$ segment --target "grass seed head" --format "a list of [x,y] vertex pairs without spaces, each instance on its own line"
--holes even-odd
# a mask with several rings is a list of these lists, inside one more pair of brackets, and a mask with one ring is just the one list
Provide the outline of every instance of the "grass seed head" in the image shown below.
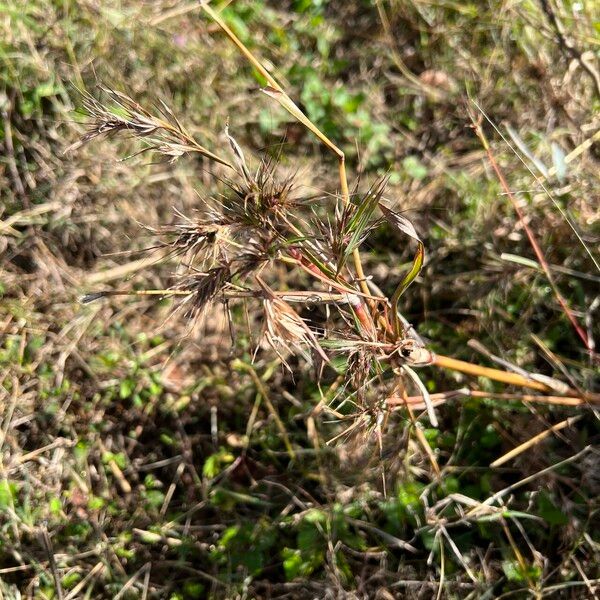
[[183,127],[165,103],[156,109],[160,116],[151,113],[127,95],[106,87],[98,86],[108,102],[104,102],[95,98],[87,91],[80,91],[83,101],[83,107],[89,118],[88,131],[81,139],[64,150],[67,153],[77,149],[93,139],[104,136],[108,137],[125,132],[143,141],[145,147],[133,155],[151,151],[156,152],[168,158],[170,162],[187,153],[198,153],[215,162],[234,168],[230,163],[199,144]]
[[263,301],[264,317],[264,338],[279,356],[286,367],[290,369],[283,355],[285,353],[291,354],[300,353],[305,359],[310,360],[310,355],[306,352],[307,348],[312,349],[323,361],[328,362],[328,358],[321,347],[315,335],[305,322],[289,304],[276,296],[273,292],[258,276],[256,279],[264,293]]
[[215,300],[219,293],[223,291],[229,282],[231,277],[229,268],[224,266],[220,266],[211,269],[205,272],[200,272],[193,269],[181,277],[179,283],[175,285],[172,289],[189,291],[189,295],[184,298],[180,306],[185,308],[185,317],[195,321],[201,318],[210,304]]
[[197,260],[202,259],[206,251],[214,256],[217,251],[217,247],[222,243],[221,231],[225,228],[217,223],[195,221],[181,215],[182,219],[175,224],[158,228],[146,227],[148,231],[159,238],[157,243],[147,250],[166,250],[166,257],[183,257],[190,264],[194,264]]

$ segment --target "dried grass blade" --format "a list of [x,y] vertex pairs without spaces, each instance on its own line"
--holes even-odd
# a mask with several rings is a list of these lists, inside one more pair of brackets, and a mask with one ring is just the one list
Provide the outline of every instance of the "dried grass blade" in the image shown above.
[[268,86],[261,90],[266,95],[274,99],[297,120],[301,123],[308,129],[340,158],[344,156],[343,152],[324,134],[313,124],[284,91]]
[[415,371],[407,365],[402,365],[401,370],[406,373],[418,388],[422,395],[423,401],[425,404],[427,412],[430,422],[433,427],[437,427],[439,425],[431,397],[427,389]]
[[526,441],[497,459],[490,464],[490,467],[495,468],[505,463],[526,451],[553,433],[570,426],[582,418],[582,414],[574,417],[571,417],[556,424]]
[[[471,99],[471,101],[480,113],[487,121],[534,178],[541,187],[573,232],[578,240],[594,264],[597,270],[600,271],[600,264],[563,208],[550,192],[542,180],[538,178],[530,167],[517,151],[512,146],[490,117],[486,113],[483,109],[475,100]],[[600,137],[600,131],[599,131],[564,158],[566,165],[576,158],[583,152],[592,146]],[[556,175],[556,170],[553,166],[548,172],[550,176]],[[476,128],[475,118],[471,117]]]
[[225,128],[225,135],[227,138],[241,173],[245,179],[248,184],[252,184],[254,181],[247,166],[243,152],[241,148],[235,139],[230,135],[229,130],[229,125],[227,124]]
[[276,408],[271,401],[270,397],[264,384],[252,366],[240,360],[236,360],[235,365],[248,373],[251,377],[255,385],[258,392],[262,397],[270,413],[274,420],[277,427],[281,434],[284,444],[289,455],[292,460],[293,460],[297,457],[290,440],[286,429]]
[[[434,406],[440,405],[450,400],[461,398],[487,398],[503,400],[527,402],[533,402],[564,406],[582,406],[588,404],[595,405],[600,403],[600,398],[593,398],[587,399],[565,396],[554,396],[523,394],[518,394],[487,392],[465,388],[457,390],[449,391],[429,395]],[[386,399],[386,403],[391,406],[398,406],[403,405],[407,402],[417,408],[421,408],[425,405],[423,396],[412,396],[405,398],[393,395]]]

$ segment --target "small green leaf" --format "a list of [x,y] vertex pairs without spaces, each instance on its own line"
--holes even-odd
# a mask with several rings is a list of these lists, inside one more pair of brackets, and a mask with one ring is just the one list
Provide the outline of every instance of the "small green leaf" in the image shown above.
[[130,398],[134,391],[136,386],[136,382],[132,379],[128,378],[121,381],[119,392],[119,397],[122,399],[126,399]]
[[5,480],[0,480],[0,509],[5,509],[14,507],[14,499],[16,491],[16,487],[14,483],[10,483],[9,481]]
[[516,582],[524,582],[524,577],[519,565],[516,561],[507,561],[502,561],[502,568],[504,573],[509,581]]
[[122,452],[114,453],[107,451],[102,456],[102,460],[103,464],[108,464],[113,460],[120,469],[125,469],[127,466],[127,459],[126,455]]
[[426,167],[421,163],[417,157],[413,156],[408,156],[402,161],[402,165],[407,174],[412,178],[418,180],[422,180],[427,176],[428,172]]
[[236,525],[235,526],[231,526],[225,529],[219,541],[220,545],[227,547],[228,543],[236,537],[240,531],[240,527]]
[[194,600],[199,599],[204,597],[205,586],[199,582],[184,582],[183,588],[184,598]]
[[317,509],[309,509],[305,514],[302,520],[308,523],[315,524],[319,523],[323,524],[327,522],[327,515],[324,511]]
[[538,515],[551,525],[565,525],[569,523],[569,519],[567,515],[560,510],[552,501],[547,493],[541,492],[537,495]]
[[146,506],[153,509],[157,510],[161,508],[165,500],[165,496],[163,492],[159,490],[154,489],[152,490],[145,490],[143,494],[146,501]]
[[51,97],[56,95],[61,92],[61,88],[56,85],[54,81],[51,80],[40,84],[35,88],[35,94],[37,98]]
[[105,503],[105,502],[102,497],[94,496],[92,495],[88,500],[88,508],[92,511],[97,511],[103,508]]
[[232,463],[235,459],[234,455],[222,447],[218,452],[208,457],[203,466],[203,475],[211,479],[215,477],[228,465]]
[[55,496],[50,499],[49,504],[49,509],[51,514],[55,516],[61,515],[60,514],[62,510],[62,504],[60,498],[59,498]]
[[288,582],[301,574],[303,562],[302,556],[300,550],[285,548],[282,553],[284,557],[283,564],[285,574]]
[[65,589],[70,589],[74,587],[82,578],[82,574],[78,572],[72,572],[67,574],[62,578],[61,582],[61,586]]
[[401,324],[398,318],[397,309],[397,305],[399,300],[402,295],[419,274],[422,268],[424,260],[424,247],[423,243],[419,241],[417,251],[413,260],[412,267],[397,287],[392,297],[391,302],[393,309],[392,316],[395,331],[398,332],[401,330]]

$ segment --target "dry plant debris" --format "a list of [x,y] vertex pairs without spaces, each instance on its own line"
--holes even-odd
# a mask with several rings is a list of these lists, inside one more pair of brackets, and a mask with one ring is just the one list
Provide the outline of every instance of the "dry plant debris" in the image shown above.
[[0,595],[9,598],[365,598],[596,597],[598,593],[598,271],[598,10],[593,2],[476,3],[247,1],[201,3],[59,2],[0,2],[1,48],[0,311]]

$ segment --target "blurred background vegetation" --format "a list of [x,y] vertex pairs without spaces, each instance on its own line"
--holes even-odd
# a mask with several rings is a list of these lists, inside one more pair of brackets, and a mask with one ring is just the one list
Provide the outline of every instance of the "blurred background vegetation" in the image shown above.
[[[312,412],[322,396],[310,367],[293,358],[293,379],[269,351],[252,360],[254,332],[229,340],[227,319],[217,307],[200,326],[169,316],[170,301],[123,298],[81,306],[79,296],[99,288],[145,289],[166,286],[175,265],[134,252],[153,245],[147,229],[174,222],[174,209],[192,215],[199,198],[220,188],[204,159],[184,157],[174,163],[153,162],[147,154],[120,161],[140,149],[134,139],[105,140],[63,153],[86,129],[77,88],[96,94],[98,81],[125,92],[147,107],[163,100],[199,140],[211,148],[225,147],[225,123],[249,156],[278,155],[282,173],[293,172],[306,195],[336,192],[336,160],[259,89],[264,83],[194,3],[172,0],[0,0],[0,423],[0,598],[382,598],[595,598],[600,576],[598,414],[588,407],[569,408],[481,398],[460,399],[439,407],[440,426],[421,429],[443,471],[439,479],[403,411],[390,414],[380,454],[376,440],[363,431],[336,444],[326,445],[345,425]],[[499,130],[482,118],[482,126],[566,299],[591,341],[598,338],[600,207],[600,5],[593,0],[279,0],[237,0],[212,3],[236,34],[273,70],[312,120],[347,152],[350,178],[366,188],[380,175],[390,176],[386,196],[412,220],[427,245],[425,270],[403,299],[403,312],[433,349],[458,358],[492,364],[468,342],[474,338],[494,354],[525,369],[561,378],[573,386],[598,391],[598,369],[565,317],[471,125],[483,109]],[[405,239],[382,226],[368,241],[364,254],[369,273],[384,291],[391,292],[413,257]],[[510,391],[499,385],[429,368],[421,371],[431,393],[474,384],[487,392]],[[488,465],[501,455],[570,416],[577,419],[497,469]],[[296,453],[291,460],[268,404],[279,413]],[[492,510],[468,512],[514,483]]]

